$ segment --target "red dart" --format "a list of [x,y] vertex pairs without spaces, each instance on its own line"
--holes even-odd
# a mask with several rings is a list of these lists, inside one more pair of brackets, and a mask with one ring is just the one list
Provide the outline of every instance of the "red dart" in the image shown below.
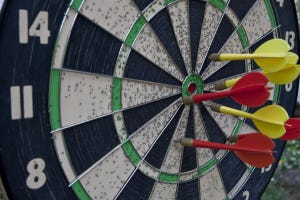
[[268,80],[266,76],[261,73],[257,72],[253,72],[244,76],[229,90],[217,92],[201,94],[197,94],[192,96],[184,97],[182,101],[186,104],[198,103],[203,101],[215,99],[222,98],[229,96],[238,103],[251,107],[257,107],[263,105],[267,101],[270,94],[268,90],[273,88],[266,87]]
[[256,167],[260,167],[260,168],[268,166],[274,162],[273,150],[275,146],[273,141],[267,137],[259,133],[255,133],[251,134],[248,134],[234,144],[231,145],[227,144],[218,143],[207,141],[198,140],[189,138],[180,138],[180,142],[183,146],[190,147],[194,147],[211,148],[218,149],[231,150],[235,153],[238,158],[247,163]]
[[279,139],[286,140],[292,140],[299,139],[300,137],[300,118],[292,118],[288,119],[285,123],[286,133]]

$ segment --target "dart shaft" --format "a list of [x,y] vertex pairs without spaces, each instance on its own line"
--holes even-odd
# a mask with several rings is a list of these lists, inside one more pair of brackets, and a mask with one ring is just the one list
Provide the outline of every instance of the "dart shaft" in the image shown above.
[[226,88],[229,88],[233,86],[237,81],[241,79],[241,77],[236,78],[232,79],[226,81],[225,84]]
[[257,149],[253,149],[245,147],[240,147],[236,145],[230,145],[226,144],[218,143],[207,141],[197,140],[193,140],[192,146],[194,147],[209,148],[220,149],[227,150],[242,151],[255,152],[259,152],[264,153],[268,151],[269,150]]
[[[217,92],[201,94],[197,94],[193,96],[192,97],[192,102],[194,103],[198,103],[204,101],[221,98],[234,95],[238,95],[242,94],[246,95],[245,98],[249,98],[254,97],[256,91],[258,92],[266,89],[264,84],[252,84],[254,85],[249,85],[242,88],[234,89],[226,91]],[[238,102],[241,103],[243,102]]]
[[264,58],[281,58],[287,55],[280,53],[264,53],[262,54],[212,54],[210,57],[211,60],[216,61],[222,61],[239,60],[251,59]]
[[219,112],[232,115],[236,116],[243,117],[251,119],[254,119],[255,118],[252,114],[239,110],[231,108],[225,106],[221,106],[219,110]]
[[203,101],[215,99],[221,98],[225,97],[230,96],[231,92],[232,91],[223,91],[221,92],[215,92],[211,93],[199,94],[193,96],[192,98],[194,103],[197,103]]

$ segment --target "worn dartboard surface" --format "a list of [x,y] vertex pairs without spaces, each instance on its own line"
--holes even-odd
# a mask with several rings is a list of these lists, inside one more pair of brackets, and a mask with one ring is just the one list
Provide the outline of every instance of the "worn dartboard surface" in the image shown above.
[[[267,168],[255,168],[244,163],[231,152],[220,150],[184,148],[177,142],[179,138],[187,137],[224,143],[229,135],[258,132],[249,120],[213,112],[202,103],[192,106],[182,105],[182,96],[211,91],[215,82],[234,77],[259,69],[253,61],[211,62],[207,57],[212,53],[251,53],[262,43],[272,38],[283,38],[289,42],[292,52],[298,53],[298,30],[294,3],[290,0],[145,0],[10,0],[1,4],[0,49],[0,109],[1,138],[0,142],[1,176],[10,199],[177,199],[206,199],[210,200],[227,199],[259,199],[274,172],[285,143],[276,139],[276,162]],[[280,86],[270,84],[273,88],[267,104],[280,104],[292,116],[298,89],[298,82]],[[228,106],[250,112],[257,110],[241,106],[227,98],[215,102]]]

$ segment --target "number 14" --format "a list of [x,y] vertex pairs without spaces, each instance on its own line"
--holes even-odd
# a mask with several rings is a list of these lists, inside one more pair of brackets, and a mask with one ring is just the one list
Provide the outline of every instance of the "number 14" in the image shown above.
[[31,36],[40,37],[40,43],[43,44],[48,44],[48,39],[50,35],[50,31],[48,29],[48,12],[44,11],[40,11],[37,16],[28,30],[28,11],[20,8],[19,13],[19,42],[22,44],[27,44],[28,42],[28,37]]

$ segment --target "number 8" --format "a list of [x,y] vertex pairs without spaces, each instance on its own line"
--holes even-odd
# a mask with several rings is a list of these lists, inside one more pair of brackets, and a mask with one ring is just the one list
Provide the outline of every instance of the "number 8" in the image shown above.
[[27,166],[27,170],[29,173],[29,175],[26,180],[26,185],[31,189],[37,189],[41,187],[45,184],[47,178],[43,171],[44,170],[46,165],[45,164],[44,160],[40,158],[35,158],[29,162]]

